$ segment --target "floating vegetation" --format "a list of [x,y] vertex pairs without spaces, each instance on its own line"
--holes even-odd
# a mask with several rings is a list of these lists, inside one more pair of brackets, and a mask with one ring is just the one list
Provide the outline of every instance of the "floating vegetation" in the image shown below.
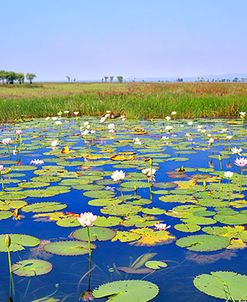
[[[19,301],[66,301],[67,297],[72,300],[95,298],[106,299],[110,301],[149,301],[154,298],[162,302],[165,298],[162,290],[167,274],[174,281],[177,270],[179,275],[189,274],[182,259],[188,259],[187,263],[208,264],[224,259],[222,270],[233,270],[230,265],[239,259],[245,263],[242,253],[247,247],[247,191],[246,129],[242,119],[237,123],[229,124],[221,120],[210,121],[206,120],[190,121],[173,119],[145,121],[129,121],[124,118],[114,119],[114,124],[109,118],[101,122],[95,118],[80,118],[73,112],[74,118],[69,118],[62,112],[56,116],[45,119],[36,119],[17,124],[2,126],[0,151],[0,221],[2,232],[0,236],[0,250],[2,257],[15,258],[10,273],[20,292],[21,277],[36,277],[34,285],[26,284],[25,297],[19,296]],[[238,301],[237,291],[229,284],[229,296],[211,292],[211,285],[202,285],[205,280],[200,274],[194,281],[197,288],[211,296]],[[34,290],[35,282],[50,280],[51,275],[53,279],[54,292],[49,296],[50,289],[46,291],[40,289],[40,294],[28,296],[30,285]],[[221,273],[225,285],[238,279]],[[153,281],[158,285],[143,280],[126,280],[131,275]],[[211,278],[216,278],[216,272],[209,275],[210,283],[218,283]],[[20,138],[21,134],[22,145],[20,150],[18,143]],[[98,280],[109,283],[99,286]],[[170,296],[169,300],[177,300],[177,296]],[[87,280],[86,288],[79,293]],[[162,289],[158,297],[158,286]],[[72,283],[79,286],[72,289]],[[6,234],[9,240],[6,246]]]

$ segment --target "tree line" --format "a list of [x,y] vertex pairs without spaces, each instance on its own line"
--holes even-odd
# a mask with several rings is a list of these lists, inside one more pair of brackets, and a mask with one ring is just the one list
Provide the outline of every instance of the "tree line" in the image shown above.
[[[114,76],[105,76],[102,78],[102,82],[108,83],[106,82],[108,82],[108,78],[111,84],[112,83],[114,79]],[[123,81],[123,76],[117,76],[116,78],[119,83],[122,83]]]
[[16,82],[20,84],[23,84],[25,80],[25,78],[30,82],[28,83],[32,84],[33,80],[36,76],[36,74],[32,73],[27,73],[26,75],[23,73],[19,73],[11,71],[0,70],[0,80],[2,83],[3,84],[13,84]]

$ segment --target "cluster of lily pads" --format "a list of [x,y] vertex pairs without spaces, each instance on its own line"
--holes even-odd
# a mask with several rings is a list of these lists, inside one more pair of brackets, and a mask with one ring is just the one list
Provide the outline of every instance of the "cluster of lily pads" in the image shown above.
[[[17,221],[31,216],[34,221],[51,222],[62,228],[71,228],[71,235],[65,240],[51,240],[43,244],[42,239],[34,237],[30,229],[27,234],[0,234],[0,252],[7,252],[6,235],[10,238],[9,251],[12,253],[40,245],[45,252],[56,255],[65,256],[84,255],[90,253],[87,228],[81,228],[79,214],[88,211],[98,216],[90,228],[91,236],[91,249],[96,253],[99,241],[117,242],[137,246],[152,246],[175,243],[180,248],[195,252],[206,253],[226,249],[235,250],[247,248],[247,202],[246,198],[247,180],[247,152],[246,130],[243,120],[215,121],[210,123],[205,120],[192,121],[176,120],[176,113],[172,112],[172,117],[165,120],[137,121],[128,121],[123,116],[119,119],[110,120],[110,114],[102,119],[92,118],[80,118],[77,113],[73,119],[60,112],[56,118],[37,119],[14,125],[5,125],[1,130],[0,159],[0,220],[13,219]],[[110,301],[149,301],[158,295],[159,290],[156,284],[142,280],[121,280],[102,285],[91,292],[91,288],[82,298],[82,302],[105,297]],[[247,276],[232,272],[213,272],[195,277],[194,282],[195,287],[209,295],[226,300],[241,301],[247,300]],[[35,276],[49,273],[53,268],[50,262],[40,259],[23,259],[11,265],[11,271],[18,276]],[[133,274],[154,272],[167,267],[167,263],[153,255],[145,259],[140,266],[135,263],[128,267],[118,267],[119,271]],[[74,190],[81,192],[81,200],[69,200]],[[64,194],[69,199],[67,203],[58,202],[55,198]],[[70,206],[76,203],[77,212],[71,211]],[[208,161],[198,161],[198,155],[203,159]]]

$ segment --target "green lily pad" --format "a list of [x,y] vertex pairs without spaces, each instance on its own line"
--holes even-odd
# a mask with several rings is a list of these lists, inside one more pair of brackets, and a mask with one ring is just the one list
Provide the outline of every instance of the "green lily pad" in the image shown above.
[[[92,242],[97,240],[101,241],[105,241],[110,240],[115,236],[116,232],[113,230],[109,228],[107,228],[94,226],[89,228],[90,233],[90,237]],[[78,240],[87,241],[88,239],[88,229],[86,228],[81,228],[71,233],[72,237]]]
[[5,241],[6,235],[9,235],[10,239],[10,251],[13,252],[20,251],[25,249],[25,247],[32,247],[37,246],[40,242],[41,241],[37,238],[33,236],[22,234],[1,234],[0,237],[0,252],[7,252],[7,247],[6,249]]
[[158,286],[150,282],[141,280],[125,280],[121,281],[116,281],[104,284],[98,287],[97,289],[93,290],[93,295],[96,299],[99,298],[107,298],[107,301],[112,302],[124,302],[128,301],[135,302],[146,302],[151,300],[157,296],[159,291]]
[[12,272],[17,275],[20,276],[24,276],[29,277],[33,276],[42,275],[49,273],[52,269],[52,265],[50,262],[42,260],[34,259],[29,259],[27,260],[23,260],[16,263],[12,266]]
[[193,280],[195,287],[202,292],[213,297],[223,299],[227,301],[243,301],[247,300],[247,275],[243,275],[233,272],[220,271],[216,271],[209,274],[205,274],[199,275]]
[[[64,256],[74,256],[86,254],[88,253],[88,244],[87,242],[71,240],[69,241],[60,241],[49,243],[44,246],[44,250],[52,254]],[[91,244],[91,248],[95,248],[95,246]]]
[[176,243],[179,247],[183,247],[188,249],[189,250],[193,251],[204,252],[220,250],[227,247],[230,243],[230,240],[227,238],[218,236],[210,235],[192,235],[190,236],[184,237],[177,240]]
[[156,270],[167,267],[168,265],[164,262],[160,261],[156,261],[152,260],[151,261],[147,261],[145,264],[146,267],[151,269]]

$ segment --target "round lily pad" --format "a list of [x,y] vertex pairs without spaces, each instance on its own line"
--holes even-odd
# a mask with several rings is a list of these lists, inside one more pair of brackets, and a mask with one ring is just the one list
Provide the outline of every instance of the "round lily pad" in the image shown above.
[[[64,256],[74,256],[86,254],[88,253],[88,244],[87,242],[71,240],[67,240],[69,241],[60,241],[49,243],[44,246],[44,250],[49,253]],[[95,248],[94,244],[90,246],[93,248]]]
[[49,212],[61,210],[67,207],[67,205],[66,204],[62,204],[58,202],[40,202],[38,203],[30,204],[23,207],[22,210],[24,212]]
[[116,302],[122,302],[126,301],[137,302],[146,302],[151,300],[158,295],[159,290],[158,286],[150,282],[142,280],[125,280],[121,281],[116,281],[104,284],[99,287],[93,291],[93,296],[96,298],[107,298],[107,301]]
[[24,276],[29,277],[33,276],[42,275],[49,273],[52,269],[52,265],[50,262],[42,260],[36,259],[29,259],[27,260],[23,260],[16,263],[12,266],[12,269],[13,273],[19,276]]
[[227,238],[218,236],[210,235],[193,235],[185,237],[184,237],[177,240],[176,243],[179,247],[183,247],[193,251],[205,252],[212,251],[220,250],[227,247],[230,243],[230,240]]
[[220,271],[216,271],[209,274],[205,274],[199,275],[193,280],[195,287],[202,292],[213,297],[223,299],[227,301],[247,301],[247,275],[242,275],[235,272]]
[[7,252],[7,247],[6,249],[5,241],[6,235],[9,235],[10,239],[10,251],[13,252],[20,251],[25,249],[25,247],[32,247],[37,246],[40,242],[41,241],[37,238],[33,236],[22,234],[1,234],[0,237],[0,252]]
[[[95,240],[104,241],[111,240],[115,235],[116,232],[113,230],[109,228],[93,226],[94,227],[90,227],[89,232],[90,230],[90,235],[91,241],[97,241]],[[72,237],[73,237],[78,240],[87,241],[88,239],[88,232],[87,228],[80,228],[72,233]]]

